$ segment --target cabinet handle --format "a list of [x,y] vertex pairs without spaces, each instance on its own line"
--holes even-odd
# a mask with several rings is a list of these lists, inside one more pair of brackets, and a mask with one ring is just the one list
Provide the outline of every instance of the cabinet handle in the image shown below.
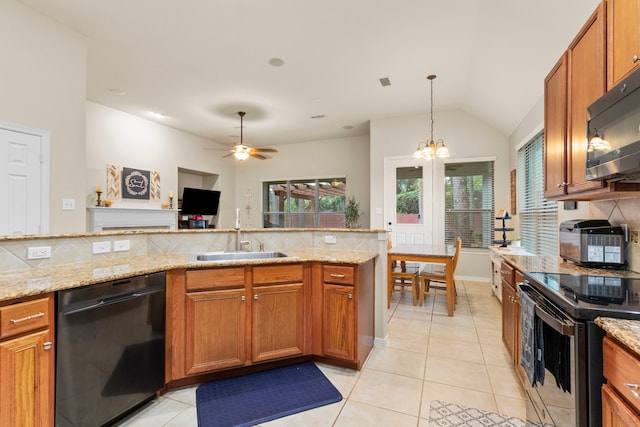
[[331,272],[330,277],[335,278],[344,278],[345,276],[344,274],[340,274],[332,273]]
[[246,301],[246,296],[244,295],[241,296],[241,301]]
[[640,58],[636,55],[635,54],[632,58],[632,61],[634,64],[640,60]]
[[258,300],[258,294],[255,294],[254,296],[254,300]]
[[16,324],[21,322],[37,318],[45,316],[43,312],[37,312],[39,313],[33,315],[29,315],[25,317],[17,319],[10,319],[10,323],[12,324]]
[[556,185],[558,186],[556,187],[560,188],[568,186],[568,183],[564,182]]
[[52,342],[45,342],[43,345],[44,350],[50,350],[52,347]]
[[348,294],[348,299],[352,299],[353,297],[351,293]]
[[634,397],[639,398],[640,398],[640,394],[638,392],[639,388],[640,390],[640,385],[636,384],[626,383],[624,383],[624,386],[628,388],[631,393],[632,393]]

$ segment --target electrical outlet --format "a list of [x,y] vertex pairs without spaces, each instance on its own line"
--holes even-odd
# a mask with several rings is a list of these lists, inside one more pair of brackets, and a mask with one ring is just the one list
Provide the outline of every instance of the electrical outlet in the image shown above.
[[107,241],[102,241],[104,242],[94,242],[92,245],[92,254],[96,254],[107,253],[111,251],[111,242]]
[[32,247],[28,248],[27,255],[27,259],[41,259],[50,258],[51,256],[51,249],[50,245],[45,247]]
[[632,230],[630,233],[630,241],[631,243],[640,244],[639,237],[640,231],[638,230]]
[[116,252],[125,251],[129,251],[130,249],[130,240],[118,240],[113,242],[113,251]]
[[332,244],[336,244],[337,242],[337,237],[334,235],[325,235],[324,238],[325,243]]

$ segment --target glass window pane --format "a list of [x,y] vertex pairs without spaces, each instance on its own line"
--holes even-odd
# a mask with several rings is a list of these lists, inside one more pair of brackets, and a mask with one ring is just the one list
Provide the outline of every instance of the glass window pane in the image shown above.
[[400,167],[396,169],[396,224],[422,224],[423,218],[422,212],[423,202],[423,170],[421,166],[416,167]]

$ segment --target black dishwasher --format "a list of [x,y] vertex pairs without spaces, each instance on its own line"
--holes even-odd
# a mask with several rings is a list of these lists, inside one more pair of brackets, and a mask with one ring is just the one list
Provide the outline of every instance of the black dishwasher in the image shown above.
[[56,357],[56,427],[76,426],[89,427],[113,423],[131,410],[151,399],[164,386],[165,340],[165,273],[163,272],[57,292]]

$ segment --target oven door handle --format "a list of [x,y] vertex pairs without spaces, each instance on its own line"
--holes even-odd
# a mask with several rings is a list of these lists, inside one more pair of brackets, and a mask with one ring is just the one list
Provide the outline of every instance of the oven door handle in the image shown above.
[[542,308],[538,305],[535,305],[535,311],[536,315],[545,323],[562,335],[567,336],[575,336],[575,328],[573,323],[569,324],[561,321],[551,314],[548,313]]

